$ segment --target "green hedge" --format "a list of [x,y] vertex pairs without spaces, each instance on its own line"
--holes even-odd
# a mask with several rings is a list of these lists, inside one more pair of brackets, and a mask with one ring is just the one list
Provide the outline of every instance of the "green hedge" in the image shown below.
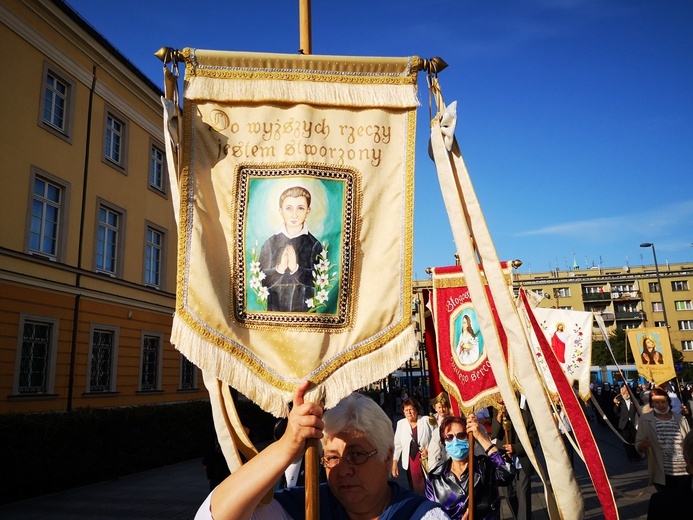
[[[71,412],[55,413],[0,415],[0,503],[11,502],[83,485],[90,484],[200,457],[209,438],[211,419],[211,410],[208,400],[183,403],[104,409],[82,409]],[[270,439],[275,419],[247,401],[241,401],[237,406],[242,423],[249,425],[255,443]]]

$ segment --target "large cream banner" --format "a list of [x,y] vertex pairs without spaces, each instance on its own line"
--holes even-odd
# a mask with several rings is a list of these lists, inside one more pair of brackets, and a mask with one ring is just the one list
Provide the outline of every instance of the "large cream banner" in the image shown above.
[[[554,352],[562,370],[571,386],[578,381],[578,394],[584,402],[590,399],[590,369],[591,363],[593,314],[589,312],[535,307],[533,312],[543,333]],[[551,394],[555,394],[557,390],[536,336],[532,335],[531,339],[536,361]]]
[[252,54],[185,49],[185,85],[183,109],[183,151],[179,175],[180,205],[177,300],[172,337],[175,347],[207,373],[234,387],[271,413],[283,416],[296,383],[308,379],[316,385],[307,398],[324,399],[328,408],[350,392],[393,371],[414,353],[416,342],[411,322],[411,298],[414,138],[419,58],[359,58]]

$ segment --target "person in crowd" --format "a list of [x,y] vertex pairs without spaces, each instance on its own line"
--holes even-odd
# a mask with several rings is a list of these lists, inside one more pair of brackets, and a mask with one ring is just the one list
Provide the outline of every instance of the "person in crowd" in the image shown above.
[[624,442],[624,447],[627,458],[631,462],[639,462],[641,459],[640,453],[635,449],[634,443],[636,435],[636,427],[638,420],[638,407],[632,399],[628,386],[625,384],[621,386],[620,395],[614,398],[614,413],[616,414],[618,422],[618,429]]
[[[513,464],[518,469],[511,484],[507,487],[502,487],[501,490],[516,520],[527,520],[532,518],[531,493],[531,477],[536,471],[519,439],[506,411],[502,405],[492,416],[491,437],[500,451],[511,459]],[[537,430],[524,396],[520,395],[519,399],[522,416],[532,449],[538,445],[538,435]],[[507,432],[504,425],[508,427]]]
[[687,411],[684,406],[684,404],[680,398],[676,391],[676,387],[668,381],[659,385],[659,388],[665,391],[669,395],[671,402],[671,409],[676,413],[684,415]]
[[[645,413],[649,410],[649,394],[651,387],[650,382],[646,383],[641,383],[638,393],[638,398],[641,406],[643,406],[642,412]],[[644,407],[647,407],[646,410]]]
[[503,457],[498,449],[491,441],[485,429],[479,424],[475,414],[470,414],[468,420],[455,416],[449,416],[443,419],[438,433],[450,458],[440,463],[429,472],[429,477],[426,483],[426,497],[441,504],[452,519],[457,520],[468,517],[469,499],[469,464],[470,450],[468,433],[472,433],[476,442],[483,448],[485,455],[473,456],[473,473],[474,515],[475,520],[500,520],[500,500],[498,486],[509,485],[512,481],[516,470],[511,462]]
[[560,432],[571,466],[574,468],[574,448],[572,443],[569,438],[572,432],[572,428],[569,420],[562,408],[562,406],[559,395],[556,394],[551,397],[554,403],[555,410],[553,414],[555,422]]
[[691,400],[693,397],[691,390],[693,385],[689,384],[687,385],[681,385],[680,389],[680,393],[682,402],[684,409],[684,415],[689,422],[689,426],[693,424],[693,419],[691,407]]
[[693,480],[690,476],[693,475],[693,432],[689,432],[684,439],[682,446],[683,456],[686,463],[686,470],[689,476],[689,484],[679,489],[669,489],[653,493],[650,498],[648,509],[647,520],[660,520],[681,519],[690,517],[693,506]]
[[[592,399],[595,401],[599,408],[602,408],[602,403],[603,401],[602,396],[603,386],[598,382],[596,382],[592,393]],[[594,409],[595,417],[598,424],[603,427],[607,425],[606,424],[603,415],[603,408],[601,411],[597,408]]]
[[212,490],[231,473],[219,443],[213,421],[210,421],[210,425],[208,433],[208,437],[203,454],[202,463],[206,476],[209,481],[209,490]]
[[428,448],[428,467],[430,471],[435,466],[442,460],[447,460],[447,453],[444,449],[444,445],[441,441],[439,430],[439,426],[445,418],[451,415],[451,410],[448,396],[444,391],[436,397],[430,401],[435,410],[434,418],[436,422],[432,427],[431,438]]
[[[588,420],[591,421],[596,420],[596,416],[594,408],[590,401],[584,401],[581,399],[579,399],[583,412]],[[594,395],[595,391],[595,383],[591,382],[589,386],[591,395]],[[579,397],[579,390],[578,392],[577,392]]]
[[314,403],[304,402],[304,395],[309,383],[305,381],[296,388],[285,432],[279,440],[270,445],[219,484],[202,504],[197,513],[196,520],[227,520],[251,517],[255,520],[288,520],[305,518],[305,490],[299,486],[278,491],[266,506],[259,503],[281,476],[287,466],[302,456],[308,439],[322,438],[323,455],[321,460],[327,472],[327,482],[319,486],[319,518],[354,519],[358,518],[404,520],[436,520],[449,518],[439,505],[400,487],[397,483],[387,480],[394,451],[391,421],[375,402],[368,397],[354,393],[341,400],[335,407],[323,413],[322,407]]
[[616,396],[616,394],[612,388],[610,383],[606,382],[603,385],[599,403],[603,411],[611,425],[616,428],[618,422],[615,414],[613,408],[613,400]]
[[404,418],[398,421],[394,437],[394,457],[392,463],[392,476],[397,478],[399,474],[398,463],[401,457],[402,468],[406,471],[409,486],[415,493],[423,495],[425,490],[425,474],[427,470],[428,448],[431,438],[431,428],[427,416],[419,417],[419,405],[415,400],[408,398],[403,401],[402,408]]
[[490,435],[491,425],[492,422],[490,413],[488,408],[481,408],[476,414],[479,424],[483,426]]
[[649,400],[651,411],[642,415],[639,420],[635,442],[635,446],[640,453],[647,453],[650,477],[651,482],[658,491],[668,488],[679,488],[684,486],[688,481],[685,461],[683,457],[682,444],[684,438],[690,430],[688,423],[683,416],[671,410],[671,400],[667,392],[659,388],[653,388],[650,393]]

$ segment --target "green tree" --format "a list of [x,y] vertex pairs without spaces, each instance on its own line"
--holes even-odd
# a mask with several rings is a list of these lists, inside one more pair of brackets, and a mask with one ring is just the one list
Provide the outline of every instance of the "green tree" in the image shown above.
[[[613,358],[609,351],[606,341],[594,341],[592,345],[592,359],[591,364],[600,366],[605,365],[610,365],[614,364],[614,359],[619,364],[626,364],[626,349],[628,349],[626,332],[623,330],[616,329],[609,334],[609,341],[613,354]],[[633,362],[631,351],[628,350],[627,354],[628,364]]]

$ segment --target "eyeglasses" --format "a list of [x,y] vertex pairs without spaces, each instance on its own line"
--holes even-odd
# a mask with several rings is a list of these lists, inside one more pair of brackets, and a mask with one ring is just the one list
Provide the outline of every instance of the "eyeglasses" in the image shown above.
[[467,434],[464,432],[459,432],[455,434],[448,434],[443,437],[445,443],[453,442],[452,441],[455,437],[456,439],[461,441],[467,439]]
[[369,458],[376,454],[378,450],[374,449],[372,452],[360,451],[353,451],[348,453],[342,457],[335,455],[330,455],[322,458],[322,463],[325,468],[332,469],[344,459],[350,464],[355,465],[361,465],[367,462]]

